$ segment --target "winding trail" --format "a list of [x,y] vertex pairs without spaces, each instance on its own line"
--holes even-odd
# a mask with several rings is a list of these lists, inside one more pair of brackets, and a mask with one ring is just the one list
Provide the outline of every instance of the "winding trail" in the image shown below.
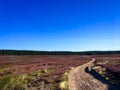
[[[68,79],[69,86],[69,90],[116,90],[118,89],[107,82],[109,81],[107,81],[100,76],[95,73],[95,72],[91,74],[90,72],[93,70],[89,71],[89,69],[90,65],[96,60],[93,60],[81,66],[79,66],[75,68],[72,69],[69,74]],[[100,79],[97,79],[98,78]]]

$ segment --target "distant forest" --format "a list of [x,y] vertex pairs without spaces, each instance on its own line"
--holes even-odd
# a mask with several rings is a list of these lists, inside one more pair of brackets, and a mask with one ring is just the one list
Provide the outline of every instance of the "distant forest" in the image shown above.
[[91,51],[77,52],[63,51],[36,51],[22,50],[0,50],[0,55],[93,55],[106,54],[120,54],[120,51]]

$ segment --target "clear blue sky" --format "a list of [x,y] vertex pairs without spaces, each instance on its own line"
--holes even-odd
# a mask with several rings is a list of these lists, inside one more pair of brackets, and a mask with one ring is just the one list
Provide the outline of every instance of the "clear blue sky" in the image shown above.
[[0,0],[0,49],[12,49],[39,50],[50,50],[57,51],[55,50],[62,51],[79,51],[100,50],[120,50],[120,0]]

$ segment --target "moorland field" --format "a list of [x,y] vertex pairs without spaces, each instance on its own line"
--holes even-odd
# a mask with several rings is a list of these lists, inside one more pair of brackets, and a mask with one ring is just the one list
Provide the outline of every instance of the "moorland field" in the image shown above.
[[119,87],[120,83],[120,69],[119,71],[120,65],[120,54],[106,54],[88,55],[46,55],[2,55],[4,54],[0,55],[0,90],[41,90],[68,90],[68,76],[69,72],[71,69],[84,64],[92,60],[92,58],[96,58],[96,62],[94,66],[95,70],[113,84]]

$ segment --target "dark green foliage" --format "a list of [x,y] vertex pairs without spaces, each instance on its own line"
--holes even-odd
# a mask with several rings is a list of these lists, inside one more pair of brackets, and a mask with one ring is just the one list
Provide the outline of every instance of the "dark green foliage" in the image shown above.
[[36,51],[22,50],[0,50],[0,55],[94,55],[107,54],[120,54],[120,51],[89,51],[81,52],[77,52],[63,51]]

